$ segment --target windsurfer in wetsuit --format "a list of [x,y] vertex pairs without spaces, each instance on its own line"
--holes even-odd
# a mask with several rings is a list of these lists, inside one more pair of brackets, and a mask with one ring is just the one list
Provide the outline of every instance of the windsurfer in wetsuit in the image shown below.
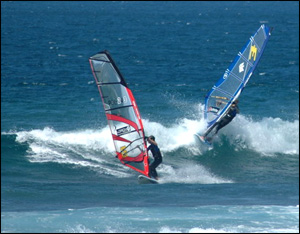
[[215,132],[213,133],[212,137],[207,137],[206,139],[211,142],[213,137],[217,134],[220,129],[224,127],[228,124],[233,120],[237,113],[240,113],[238,105],[237,105],[239,101],[237,100],[233,102],[233,103],[227,112],[227,113],[216,126],[215,128]]
[[155,141],[155,137],[151,135],[152,136],[146,137],[146,138],[148,142],[150,145],[147,149],[147,151],[151,150],[152,155],[154,159],[154,160],[150,165],[149,167],[150,171],[150,177],[155,178],[157,180],[158,180],[158,176],[156,171],[156,167],[162,162],[162,156],[159,148],[158,147],[157,143]]

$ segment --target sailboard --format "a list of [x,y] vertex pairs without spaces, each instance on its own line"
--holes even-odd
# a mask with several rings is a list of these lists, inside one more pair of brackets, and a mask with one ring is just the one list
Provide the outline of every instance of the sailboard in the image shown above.
[[212,147],[212,141],[211,143],[210,139],[207,139],[203,136],[196,133],[197,134],[194,134],[199,140],[205,144],[210,147],[211,145]]
[[159,183],[158,180],[144,176],[145,175],[139,175],[138,178],[138,183],[141,184],[157,184]]
[[205,98],[204,117],[205,122],[206,120],[207,126],[205,132],[201,134],[195,134],[198,135],[207,136],[221,120],[224,117],[234,101],[237,100],[243,90],[247,84],[255,69],[264,51],[266,45],[268,41],[271,34],[272,29],[265,25],[261,25],[257,31],[253,34],[225,72],[208,93]]
[[104,51],[96,54],[89,59],[90,64],[103,104],[115,149],[116,156],[122,164],[148,177],[149,177],[149,165],[147,149],[147,145],[145,139],[144,129],[140,114],[134,97],[125,80],[113,60],[108,51]]

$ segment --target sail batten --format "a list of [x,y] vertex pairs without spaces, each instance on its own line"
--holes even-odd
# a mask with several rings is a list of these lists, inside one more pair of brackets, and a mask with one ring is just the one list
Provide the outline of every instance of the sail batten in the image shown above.
[[[203,135],[207,135],[225,115],[227,111],[235,100],[237,99],[245,87],[258,63],[262,55],[267,42],[271,34],[271,29],[265,25],[261,25],[254,35],[250,37],[248,41],[242,49],[237,55],[226,71],[209,92],[205,98],[204,117],[207,123],[207,127]],[[215,97],[223,97],[221,102],[220,99]]]
[[129,106],[119,107],[113,108],[106,110],[109,111],[125,108],[132,107],[134,106],[132,105],[127,105]]
[[126,82],[116,65],[107,51],[103,51],[89,58],[91,69],[95,79],[102,101],[111,134],[115,149],[116,154],[121,163],[144,175],[149,176],[149,169],[147,148],[145,140],[143,124],[133,95]]

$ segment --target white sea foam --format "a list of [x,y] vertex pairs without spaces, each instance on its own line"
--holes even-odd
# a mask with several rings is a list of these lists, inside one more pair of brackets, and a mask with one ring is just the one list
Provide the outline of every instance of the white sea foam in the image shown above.
[[[115,161],[114,154],[114,148],[109,128],[105,127],[101,129],[89,129],[65,132],[56,131],[51,128],[46,127],[43,129],[16,132],[18,142],[25,142],[29,145],[28,158],[31,162],[51,162],[72,164],[93,169],[103,173],[119,177],[126,177],[131,175],[130,169]],[[164,174],[166,182],[170,181],[182,183],[231,183],[232,181],[215,176],[202,166],[198,164],[193,164],[192,157],[202,155],[206,152],[206,148],[195,140],[194,133],[204,131],[205,127],[205,123],[203,119],[195,120],[184,118],[169,126],[143,119],[146,135],[153,135],[155,136],[164,157],[164,162],[158,169],[160,173]],[[220,130],[215,144],[219,144],[221,136],[226,136],[232,145],[236,150],[247,149],[253,150],[263,155],[273,155],[277,153],[286,154],[299,154],[299,119],[292,122],[283,120],[279,118],[266,118],[256,121],[242,115],[238,115],[229,125]],[[176,169],[167,161],[178,161],[178,153],[180,149],[184,149],[185,159],[186,163],[181,163]],[[202,106],[198,106],[199,112],[201,112]],[[191,161],[187,161],[190,157]]]
[[169,152],[179,149],[177,148],[185,147],[196,154],[202,153],[199,150],[199,146],[195,146],[195,139],[194,134],[200,131],[205,128],[205,123],[202,119],[201,121],[186,119],[182,119],[175,124],[169,127],[166,127],[159,123],[153,122],[148,121],[150,120],[144,120],[144,126],[146,130],[146,134],[155,136],[160,148],[163,152]]
[[[67,132],[58,132],[50,128],[45,128],[41,130],[22,131],[17,133],[17,142],[26,142],[29,146],[28,154],[27,156],[30,161],[35,163],[37,162],[41,163],[50,162],[69,164],[83,167],[87,167],[93,170],[118,177],[126,177],[131,176],[130,169],[117,162],[114,156],[114,149],[109,129],[106,127],[99,130],[87,130]],[[153,130],[151,134],[158,136],[158,141],[161,146],[162,153],[167,154],[181,147],[189,148],[195,147],[193,135],[192,131],[196,130],[191,126],[198,123],[191,120],[184,120],[180,126],[175,126],[168,128],[158,123],[152,122],[145,120],[145,125]],[[175,169],[172,165],[168,164],[168,159],[165,158],[163,164],[158,168],[158,172],[163,176],[163,183],[175,182],[176,183],[230,183],[231,181],[218,177],[202,166],[188,162],[180,165],[180,167]],[[175,132],[176,134],[170,137],[170,132]]]
[[115,164],[113,161],[114,157],[114,149],[110,133],[109,128],[107,127],[99,131],[89,130],[66,132],[58,132],[53,129],[47,127],[42,130],[21,131],[16,133],[16,141],[28,143],[29,147],[27,158],[32,162],[37,163],[53,162],[61,164],[68,164],[82,167],[86,167],[99,173],[111,175],[118,177],[126,177],[130,176],[129,169],[119,164]]
[[182,163],[179,168],[174,169],[171,165],[162,164],[157,168],[158,174],[161,176],[160,183],[173,183],[194,184],[210,184],[229,183],[233,183],[233,181],[232,180],[228,180],[215,175],[206,168],[204,166],[196,164],[188,163]]
[[25,131],[17,132],[17,141],[22,142],[33,140],[41,142],[46,142],[59,145],[66,145],[64,146],[73,145],[84,146],[90,149],[99,150],[104,150],[108,152],[113,152],[114,148],[112,143],[111,138],[110,132],[108,126],[100,130],[82,130],[67,132],[56,132],[53,128],[46,127],[42,130],[37,130]]
[[[259,121],[255,121],[242,115],[238,115],[230,124],[230,128],[225,126],[223,133],[227,135],[233,145],[237,140],[243,143],[244,146],[250,149],[258,152],[264,155],[272,155],[277,153],[288,154],[299,154],[299,120],[295,120],[291,122],[282,120],[279,118],[264,118]],[[219,131],[221,132],[223,129]]]
[[[299,120],[290,121],[286,121],[279,118],[264,118],[261,120],[255,121],[248,117],[239,114],[230,124],[220,130],[218,134],[219,137],[225,135],[229,140],[233,146],[251,149],[263,155],[272,155],[277,153],[288,154],[299,154]],[[167,128],[161,124],[144,120],[145,129],[148,129],[149,133],[157,137],[157,142],[159,143],[160,147],[163,152],[170,152],[182,147],[186,147],[192,153],[190,154],[198,155],[203,153],[205,147],[195,143],[195,139],[193,134],[204,131],[206,125],[203,119],[198,120],[182,119],[175,124]]]

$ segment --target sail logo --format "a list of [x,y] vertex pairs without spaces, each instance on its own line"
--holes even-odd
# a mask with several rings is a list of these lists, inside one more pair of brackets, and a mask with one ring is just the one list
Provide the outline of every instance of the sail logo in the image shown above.
[[128,157],[128,154],[127,156],[128,152],[124,149],[126,149],[126,146],[122,146],[121,148],[120,146],[121,153],[123,158]]
[[[124,97],[118,97],[115,99],[116,98],[112,99],[113,98],[109,99],[105,99],[108,101],[106,101],[107,103],[105,104],[112,105],[119,105],[127,103],[128,99],[126,96],[122,96]],[[108,97],[103,97],[106,98]]]
[[131,131],[130,126],[125,126],[125,127],[118,129],[117,130],[117,135],[120,136],[130,132]]
[[255,62],[256,58],[257,52],[257,47],[254,45],[252,45],[250,49],[249,59],[248,57],[249,61],[252,57]]
[[245,67],[244,63],[244,62],[240,64],[239,67],[239,73],[243,72],[244,70],[244,65]]
[[122,97],[117,97],[117,104],[119,105],[123,103],[126,103],[127,101],[127,97],[125,96],[124,95],[122,99]]

